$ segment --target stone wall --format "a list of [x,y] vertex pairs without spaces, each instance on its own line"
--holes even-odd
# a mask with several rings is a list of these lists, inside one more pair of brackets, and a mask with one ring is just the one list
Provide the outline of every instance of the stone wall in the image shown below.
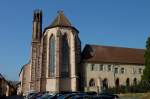
[[12,94],[16,91],[13,85],[11,85],[9,81],[8,81],[3,77],[1,78],[0,76],[0,96],[9,96],[14,95]]
[[21,75],[20,74],[20,79],[22,79],[21,82],[21,87],[20,85],[21,89],[21,93],[23,93],[23,94],[29,91],[30,89],[30,78],[31,80],[30,76],[31,78],[30,71],[30,64],[25,64],[27,65],[23,65],[25,66],[23,67]]
[[[53,28],[45,31],[44,36],[45,39],[43,41],[43,50],[42,65],[43,79],[45,76],[46,82],[46,90],[49,91],[65,91],[69,90],[76,91],[78,87],[77,85],[78,81],[77,76],[79,72],[78,73],[77,69],[78,71],[77,66],[79,66],[80,56],[79,56],[81,52],[81,45],[78,36],[76,32],[69,28]],[[70,53],[69,58],[70,62],[69,67],[69,74],[70,74],[68,78],[62,79],[60,73],[61,75],[61,48],[61,36],[63,35],[66,34],[67,36],[69,47],[70,48],[69,51]],[[55,65],[55,77],[52,77],[52,78],[48,76],[48,72],[49,72],[48,68],[49,64],[49,40],[51,36],[52,35],[54,36],[56,41],[55,40],[56,45],[55,52],[56,50],[55,58],[56,62],[55,60],[56,67]],[[66,83],[71,86],[70,87],[66,86],[63,84],[61,83]],[[53,87],[51,86],[50,88],[50,85],[53,85]],[[58,32],[60,32],[59,36],[58,33]],[[44,85],[40,85],[43,86],[44,89]]]
[[[104,79],[108,81],[107,82],[108,87],[114,87],[120,85],[118,86],[123,85],[127,85],[127,83],[130,85],[132,85],[141,81],[141,76],[143,72],[144,66],[145,65],[128,64],[117,64],[113,63],[115,64],[99,63],[85,63],[83,64],[84,68],[84,85],[86,90],[91,90],[89,89],[93,90],[94,88],[96,92],[98,87],[101,91],[101,89],[104,85],[103,84]],[[93,78],[95,84],[91,84],[90,86],[90,82]],[[128,79],[130,80],[127,80]]]

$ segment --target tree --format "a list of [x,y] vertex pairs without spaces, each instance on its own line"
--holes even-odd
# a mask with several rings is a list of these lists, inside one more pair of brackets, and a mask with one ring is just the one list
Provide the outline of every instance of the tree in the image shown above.
[[142,80],[147,81],[150,83],[150,37],[148,37],[148,40],[146,42],[146,48],[144,56],[145,60],[145,67],[144,72],[143,70]]

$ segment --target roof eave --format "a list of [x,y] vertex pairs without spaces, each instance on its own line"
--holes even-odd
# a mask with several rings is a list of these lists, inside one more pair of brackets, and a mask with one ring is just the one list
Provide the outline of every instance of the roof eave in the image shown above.
[[47,29],[49,29],[59,27],[71,28],[77,32],[78,34],[79,32],[75,27],[71,26],[62,26],[58,25],[56,26],[49,26],[44,29],[43,34],[45,33]]
[[81,61],[84,63],[96,63],[103,64],[101,63],[110,64],[125,64],[138,65],[144,65],[144,63],[140,63],[130,62],[110,62],[100,61],[96,61],[86,60]]

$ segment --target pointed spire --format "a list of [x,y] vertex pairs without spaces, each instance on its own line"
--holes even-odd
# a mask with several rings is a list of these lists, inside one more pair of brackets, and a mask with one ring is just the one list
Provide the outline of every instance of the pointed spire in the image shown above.
[[57,16],[50,26],[50,27],[61,26],[71,26],[71,24],[67,18],[64,14],[63,10],[59,10],[61,11],[58,11],[58,15]]

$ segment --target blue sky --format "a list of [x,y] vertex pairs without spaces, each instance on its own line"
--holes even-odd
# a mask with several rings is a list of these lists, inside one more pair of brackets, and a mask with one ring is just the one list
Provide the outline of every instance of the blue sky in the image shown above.
[[31,43],[32,23],[33,13],[34,9],[41,8],[43,11],[43,28],[49,25],[57,14],[57,10],[63,9],[65,14],[70,20],[73,25],[80,31],[79,35],[82,42],[82,48],[86,44],[95,44],[100,45],[119,46],[124,47],[141,48],[145,48],[145,43],[148,36],[150,36],[150,0],[1,0],[0,3],[0,61],[0,71],[7,79],[14,80],[18,80],[18,75],[22,66],[28,62],[30,57],[31,47]]

